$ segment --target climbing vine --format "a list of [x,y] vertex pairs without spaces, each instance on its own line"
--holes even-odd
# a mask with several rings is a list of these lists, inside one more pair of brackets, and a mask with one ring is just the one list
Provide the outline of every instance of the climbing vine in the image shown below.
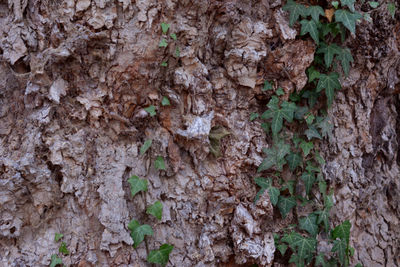
[[[311,265],[316,266],[349,266],[350,258],[354,253],[354,249],[349,245],[351,224],[348,220],[332,228],[329,219],[330,210],[333,206],[333,194],[323,176],[321,169],[325,163],[318,150],[320,140],[330,137],[333,127],[327,114],[327,110],[333,103],[335,92],[341,89],[340,78],[349,74],[351,64],[353,60],[350,49],[342,45],[346,39],[348,32],[354,34],[357,21],[364,17],[355,11],[354,4],[355,0],[344,0],[333,2],[324,7],[314,5],[308,6],[289,0],[283,9],[289,12],[289,25],[293,27],[300,26],[300,36],[310,36],[317,46],[314,61],[307,71],[308,77],[308,83],[301,92],[291,94],[288,101],[282,101],[279,97],[282,93],[282,89],[275,86],[272,82],[266,81],[262,90],[266,91],[276,89],[267,106],[267,110],[260,116],[256,114],[251,114],[251,121],[259,117],[264,120],[263,129],[272,135],[273,144],[270,148],[264,149],[265,157],[258,169],[258,173],[262,173],[264,177],[256,177],[255,182],[261,189],[256,195],[255,202],[267,191],[272,205],[277,206],[283,219],[296,207],[310,211],[303,215],[297,210],[297,223],[274,235],[275,245],[281,255],[289,257],[289,262],[301,266]],[[331,244],[331,250],[327,253],[319,252],[318,247],[322,242]],[[296,180],[285,180],[283,173],[286,165]],[[325,108],[321,108],[321,104],[316,105],[317,101],[326,103]]]

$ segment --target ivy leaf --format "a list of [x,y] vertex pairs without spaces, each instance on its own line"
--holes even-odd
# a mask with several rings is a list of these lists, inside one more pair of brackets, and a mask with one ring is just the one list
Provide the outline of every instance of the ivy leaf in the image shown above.
[[268,191],[272,205],[276,206],[280,192],[278,189],[272,186],[272,179],[270,178],[267,179],[263,177],[257,177],[254,179],[257,185],[261,187],[260,191],[257,194],[255,200],[255,202],[257,202],[259,198],[264,192],[265,190],[269,190]]
[[396,7],[394,2],[390,2],[392,3],[388,3],[387,8],[389,12],[392,17],[392,19],[394,19],[396,10]]
[[309,129],[306,130],[305,133],[309,141],[310,140],[313,138],[322,139],[321,135],[319,133],[315,127],[311,125],[310,127],[309,125]]
[[170,102],[168,98],[165,96],[164,95],[161,102],[162,106],[170,106]]
[[161,156],[157,156],[155,160],[154,165],[155,169],[160,170],[166,170],[165,161],[164,163],[164,158]]
[[279,196],[277,205],[283,218],[285,218],[292,208],[296,206],[296,198],[291,196],[292,197],[287,197]]
[[270,82],[266,80],[265,82],[264,80],[264,84],[262,89],[260,90],[265,91],[269,90],[273,89],[273,88]]
[[308,107],[306,106],[298,106],[295,112],[294,117],[295,119],[299,120],[303,119],[305,115],[308,111]]
[[315,118],[315,117],[312,113],[308,113],[306,117],[305,118],[307,125],[311,125]]
[[65,255],[68,255],[70,253],[67,247],[65,242],[62,242],[59,248],[59,252]]
[[346,244],[350,243],[349,242],[350,235],[351,223],[347,220],[341,224],[337,226],[332,230],[331,235],[332,239],[335,240],[336,238],[340,238],[342,240],[346,241]]
[[156,114],[155,107],[154,105],[150,105],[149,107],[144,108],[145,111],[149,113],[151,117],[155,116]]
[[128,179],[128,183],[130,184],[132,197],[136,195],[138,192],[143,191],[147,191],[148,181],[145,179],[141,179],[137,176],[133,175],[132,177]]
[[177,35],[175,33],[171,33],[170,36],[175,42],[177,39]]
[[337,252],[339,257],[339,260],[342,266],[347,266],[346,261],[347,263],[346,254],[347,248],[347,244],[345,240],[335,240],[331,251],[333,252]]
[[290,234],[284,234],[284,235],[281,241],[287,243],[292,250],[296,250],[296,246],[298,243],[302,238],[302,237],[299,233],[295,232],[292,231]]
[[140,155],[146,154],[144,153],[151,147],[152,143],[152,139],[147,139],[149,140],[146,140],[140,149]]
[[160,24],[162,25],[161,26],[163,34],[166,34],[167,33],[170,26],[171,25],[164,22]]
[[371,7],[373,8],[377,8],[379,5],[379,3],[375,1],[370,1],[368,2]]
[[254,113],[254,112],[250,114],[250,121],[253,121],[260,116],[259,115],[258,113]]
[[301,259],[305,259],[311,256],[313,251],[315,250],[317,241],[315,238],[310,238],[302,237],[296,244],[298,255]]
[[151,227],[148,225],[147,224],[141,225],[140,224],[137,220],[133,220],[128,224],[128,228],[131,232],[131,238],[132,238],[134,242],[133,247],[136,248],[137,248],[140,243],[144,240],[145,235],[153,235],[153,231]]
[[272,148],[266,149],[264,149],[264,151],[267,155],[267,156],[263,161],[259,167],[257,171],[260,172],[268,169],[275,165],[276,165],[277,170],[281,171],[283,166],[286,162],[287,161],[283,158],[290,152],[290,144],[286,144],[282,141],[277,142]]
[[286,158],[288,162],[290,170],[293,171],[299,166],[302,166],[303,159],[300,153],[295,153],[291,152]]
[[296,104],[291,102],[284,101],[281,105],[280,109],[278,104],[279,100],[276,96],[273,96],[268,104],[269,109],[263,113],[261,117],[264,119],[267,119],[272,118],[272,122],[271,127],[272,132],[275,136],[282,129],[283,123],[283,118],[289,122],[292,122],[293,120],[294,113],[296,109]]
[[279,244],[277,247],[277,248],[281,254],[283,256],[285,253],[288,247],[287,245],[283,244]]
[[312,161],[307,161],[307,165],[306,170],[309,172],[319,172],[321,171],[319,167],[314,166],[311,162]]
[[312,236],[316,236],[318,234],[317,215],[316,215],[312,213],[306,217],[301,218],[299,221],[299,225],[300,229],[305,230]]
[[178,47],[176,47],[175,52],[175,57],[178,58],[180,57],[180,48]]
[[280,87],[275,91],[276,95],[281,96],[285,94],[282,88]]
[[311,142],[309,142],[301,141],[300,145],[300,149],[301,148],[303,152],[305,157],[307,157],[307,156],[314,147],[313,143]]
[[304,20],[306,19],[300,21],[300,22],[302,26],[300,35],[302,35],[302,36],[308,33],[310,34],[310,35],[317,45],[319,45],[319,35],[317,27],[317,25],[314,20]]
[[58,265],[62,265],[63,263],[61,258],[59,258],[56,254],[52,254],[54,255],[51,255],[51,260],[50,267],[56,267]]
[[168,45],[167,41],[165,39],[161,39],[160,43],[159,44],[160,49],[161,48],[169,46]]
[[319,16],[325,16],[324,10],[319,6],[310,6],[307,8],[308,14],[309,16],[310,14],[312,18],[315,22],[319,22]]
[[342,22],[342,23],[350,32],[355,33],[355,25],[357,20],[362,18],[362,16],[358,13],[352,13],[346,10],[339,9],[341,10],[335,10],[335,21],[338,22]]
[[328,106],[332,105],[334,94],[334,90],[337,89],[341,89],[341,86],[339,81],[339,77],[338,73],[334,72],[327,75],[325,74],[321,74],[321,76],[317,85],[316,91],[319,92],[323,89],[325,89],[325,93],[327,97],[328,101]]
[[310,191],[312,189],[313,185],[314,184],[316,179],[314,174],[310,172],[304,172],[301,177],[305,185],[306,193],[308,196]]
[[175,246],[173,246],[169,244],[162,244],[158,250],[151,250],[147,258],[147,261],[151,263],[157,263],[163,265],[161,266],[165,266],[168,262],[169,258],[169,255],[172,251],[174,247]]
[[322,209],[324,210],[320,210],[315,213],[319,216],[318,217],[317,223],[319,224],[323,223],[324,229],[327,234],[329,230],[329,209],[327,208]]
[[288,11],[290,12],[289,23],[290,26],[292,27],[294,23],[298,20],[299,16],[307,16],[308,14],[308,13],[305,6],[297,3],[292,0],[288,0],[287,4],[283,7],[283,10]]
[[339,5],[339,2],[337,1],[332,1],[332,5],[333,5],[335,9],[338,9]]
[[162,67],[167,67],[168,65],[168,63],[167,62],[163,62],[159,65]]
[[324,53],[324,61],[327,68],[328,68],[331,66],[334,56],[337,55],[341,54],[342,50],[339,46],[333,43],[334,44],[326,45],[324,42],[319,49],[317,51],[318,54]]
[[317,266],[328,267],[328,266],[325,260],[325,256],[324,253],[321,253],[317,255],[315,261],[315,265]]
[[55,233],[54,241],[55,240],[57,242],[61,239],[62,239],[64,235],[60,233]]
[[354,62],[354,60],[349,49],[347,48],[343,48],[341,53],[339,54],[337,58],[341,61],[342,68],[346,76],[348,76],[350,68],[350,62]]
[[318,150],[315,154],[315,159],[319,164],[320,165],[322,166],[323,165],[326,163],[324,159],[319,153]]
[[160,201],[156,201],[155,203],[147,208],[146,213],[152,215],[158,219],[159,220],[163,219],[162,218],[163,205],[162,204]]
[[319,78],[320,76],[321,75],[319,71],[317,71],[313,66],[308,69],[307,70],[309,82],[315,81],[314,80]]
[[354,6],[355,0],[341,0],[341,5],[344,6],[349,6],[347,7],[351,10],[350,11],[354,12],[355,10]]
[[328,116],[323,119],[323,120],[318,123],[317,122],[317,126],[321,131],[321,133],[323,137],[329,136],[329,138],[332,134],[333,129],[333,125],[330,122],[330,118]]

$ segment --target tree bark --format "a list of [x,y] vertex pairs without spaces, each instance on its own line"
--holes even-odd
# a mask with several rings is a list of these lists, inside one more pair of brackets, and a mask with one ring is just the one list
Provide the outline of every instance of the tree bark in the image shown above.
[[[260,91],[265,79],[284,89],[286,99],[291,92],[302,90],[308,80],[305,71],[314,59],[315,47],[310,38],[298,38],[299,28],[289,28],[287,13],[283,11],[281,1],[255,0],[180,0],[137,0],[65,0],[8,0],[0,3],[0,266],[49,266],[51,255],[58,252],[59,243],[54,241],[54,233],[63,233],[70,255],[62,257],[65,266],[151,266],[146,260],[148,252],[166,242],[175,245],[167,266],[232,266],[257,263],[261,266],[285,266],[275,249],[273,235],[294,222],[297,211],[282,219],[265,194],[256,205],[254,199],[258,189],[253,179],[263,158],[262,148],[271,146],[271,137],[265,134],[259,121],[249,121],[251,112],[262,113],[272,93]],[[400,184],[399,157],[400,125],[398,112],[400,105],[400,14],[392,19],[383,1],[378,9],[373,10],[366,4],[356,4],[356,9],[371,13],[372,22],[359,22],[356,34],[346,40],[355,60],[348,77],[342,80],[342,90],[338,92],[329,113],[334,129],[332,136],[318,144],[327,162],[323,171],[335,196],[331,224],[335,225],[347,219],[353,224],[350,244],[355,248],[354,263],[360,262],[365,266],[400,266]],[[151,225],[155,232],[135,250],[127,225],[133,219]],[[149,180],[148,191],[132,197],[127,179],[133,175]],[[163,219],[159,222],[146,214],[146,207],[157,200],[163,203]],[[210,143],[209,134],[218,127],[230,133],[216,144]],[[161,171],[154,169],[154,158],[164,156],[167,168]],[[148,152],[141,156],[139,149],[148,138],[154,140]],[[163,21],[170,24],[168,35],[163,35],[160,25]],[[151,116],[143,109],[151,105],[156,106],[156,116]],[[168,41],[168,47],[158,47],[163,37]],[[160,105],[164,96],[170,100],[170,106]],[[216,158],[211,151],[219,148],[222,157]],[[177,40],[169,36],[175,32]]]

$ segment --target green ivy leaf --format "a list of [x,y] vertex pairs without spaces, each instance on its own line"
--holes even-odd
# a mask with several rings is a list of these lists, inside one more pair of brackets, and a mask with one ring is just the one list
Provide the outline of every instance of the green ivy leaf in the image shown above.
[[319,92],[323,89],[325,89],[325,93],[327,97],[328,101],[328,107],[332,104],[334,96],[334,90],[337,89],[341,89],[341,86],[339,80],[339,76],[338,74],[334,72],[327,75],[325,74],[321,74],[321,76],[317,85],[316,91]]
[[287,161],[283,158],[290,152],[290,144],[286,144],[282,141],[277,142],[272,148],[266,149],[264,149],[264,151],[267,155],[267,156],[263,161],[259,167],[257,171],[259,172],[270,169],[271,167],[275,165],[277,169],[277,170],[281,171],[283,166],[286,162]]
[[301,140],[300,147],[302,150],[305,157],[307,157],[307,156],[314,147],[313,143],[312,142],[308,142],[302,141]]
[[254,113],[254,112],[250,114],[250,121],[253,121],[260,116],[259,115],[258,113]]
[[315,116],[311,113],[309,113],[305,118],[307,125],[311,125],[315,118]]
[[161,102],[162,106],[170,106],[171,105],[169,99],[165,96],[164,95]]
[[307,161],[307,165],[306,170],[309,172],[319,172],[321,171],[319,167],[314,166],[311,162],[312,161]]
[[330,122],[330,118],[327,116],[321,121],[317,123],[317,127],[321,130],[321,133],[324,138],[328,136],[330,137],[332,134],[333,129],[333,125]]
[[128,179],[128,183],[130,184],[132,198],[133,197],[139,192],[142,191],[147,191],[148,181],[145,179],[141,179],[137,176],[134,175]]
[[319,133],[315,127],[311,125],[310,127],[309,125],[309,129],[306,130],[305,133],[309,141],[310,140],[313,138],[322,139],[321,135]]
[[317,27],[317,25],[314,20],[304,20],[306,19],[300,21],[300,22],[302,26],[300,35],[302,35],[302,36],[308,33],[310,34],[310,35],[317,45],[319,45],[319,35]]
[[335,21],[337,22],[341,22],[350,32],[355,33],[355,25],[357,20],[363,18],[361,17],[363,16],[358,13],[352,13],[346,10],[336,10],[335,13]]
[[348,76],[350,68],[350,62],[354,62],[354,60],[349,49],[347,48],[343,48],[341,53],[339,54],[337,58],[341,61],[342,68],[346,76]]
[[149,140],[146,140],[140,149],[140,155],[141,155],[145,154],[147,150],[151,147],[152,143],[152,139],[147,139]]
[[302,238],[302,237],[299,233],[295,232],[292,231],[290,234],[285,233],[281,241],[287,243],[292,250],[294,251],[296,250],[296,246],[298,243]]
[[157,156],[155,160],[154,165],[155,169],[160,170],[166,170],[165,161],[164,163],[164,158],[161,156]]
[[310,235],[315,237],[318,233],[317,217],[318,216],[312,213],[306,217],[301,218],[299,221],[299,225],[300,229],[305,230],[310,234]]
[[305,185],[306,192],[307,196],[311,190],[316,179],[314,174],[310,172],[304,172],[301,177]]
[[325,16],[324,10],[319,6],[310,6],[307,8],[308,14],[309,16],[310,14],[312,18],[315,22],[319,22],[319,16]]
[[333,59],[335,55],[339,55],[342,53],[342,49],[337,45],[333,43],[334,44],[327,45],[324,43],[322,43],[320,48],[317,51],[318,54],[324,54],[324,61],[327,68],[328,68],[331,66]]
[[162,67],[167,67],[168,65],[168,63],[167,62],[163,62],[159,65]]
[[280,87],[275,91],[276,95],[281,96],[285,94],[285,93],[281,87]]
[[176,47],[175,52],[175,57],[178,58],[180,57],[180,48],[178,47]]
[[279,196],[277,205],[283,218],[285,218],[290,211],[290,210],[296,206],[296,198],[291,196],[289,197],[287,197]]
[[288,0],[287,4],[283,7],[283,10],[288,11],[290,12],[289,23],[290,26],[293,26],[296,21],[298,20],[299,16],[307,16],[308,14],[306,7],[304,5],[300,4],[297,3],[292,0]]
[[156,115],[156,111],[155,111],[156,109],[154,105],[150,105],[149,107],[144,108],[145,111],[149,113],[151,117],[155,116]]
[[351,225],[350,221],[346,220],[341,224],[337,226],[332,230],[331,234],[331,238],[334,240],[338,238],[342,239],[340,240],[345,240],[347,245],[349,242]]
[[359,263],[358,263],[353,267],[363,267],[363,265]]
[[52,254],[54,255],[51,255],[51,260],[50,267],[56,267],[58,265],[62,265],[63,263],[61,258],[59,258],[56,254]]
[[161,26],[163,34],[166,34],[167,33],[170,26],[171,25],[164,22],[160,24],[162,25]]
[[341,0],[341,5],[343,6],[347,6],[350,10],[350,11],[354,12],[355,10],[354,6],[355,0]]
[[165,47],[164,48],[168,46],[168,45],[167,41],[163,38],[163,40],[162,38],[159,44],[159,47],[161,48]]
[[60,233],[55,233],[54,241],[55,240],[57,242],[61,239],[62,239],[64,235]]
[[324,227],[325,232],[328,233],[329,231],[329,209],[327,208],[322,209],[324,210],[320,210],[315,213],[319,216],[318,217],[317,223],[320,224],[322,223]]
[[324,253],[321,253],[317,255],[315,261],[315,265],[317,266],[328,267],[328,265],[325,260],[325,256]]
[[347,250],[347,244],[345,240],[335,240],[331,251],[333,252],[337,252],[338,254],[339,260],[341,264],[341,266],[347,266],[346,252]]
[[281,254],[283,256],[285,253],[288,247],[287,245],[283,244],[279,244],[277,247],[277,248]]
[[156,201],[155,203],[147,208],[146,213],[152,215],[158,219],[159,220],[163,219],[162,218],[163,205],[162,204],[160,201]]
[[336,9],[338,9],[339,5],[339,2],[337,1],[332,1],[332,6]]
[[147,224],[141,225],[140,224],[137,220],[133,220],[128,224],[128,228],[131,232],[130,234],[132,239],[134,242],[133,247],[136,248],[137,248],[140,243],[144,240],[145,235],[153,235],[153,231],[152,228],[148,225]]
[[300,153],[295,153],[291,152],[286,158],[289,165],[290,170],[293,171],[299,166],[302,166],[303,160],[303,159]]
[[294,117],[295,119],[300,120],[304,119],[305,114],[307,113],[309,109],[308,108],[307,106],[298,106],[295,112]]
[[307,69],[307,70],[309,82],[311,82],[315,80],[315,79],[319,79],[320,75],[321,75],[319,71],[317,71],[313,66]]
[[379,3],[375,1],[370,1],[368,2],[371,7],[373,8],[377,8],[379,5]]
[[276,206],[280,192],[278,189],[272,186],[272,179],[270,178],[267,179],[263,177],[257,177],[254,179],[257,185],[261,187],[261,188],[257,194],[255,200],[255,202],[257,202],[259,198],[264,192],[265,190],[269,190],[268,191],[272,205]]
[[318,151],[315,153],[315,159],[318,163],[318,164],[322,166],[323,165],[326,163],[322,156],[320,155]]
[[268,119],[272,118],[271,130],[274,135],[277,135],[282,128],[283,124],[283,119],[287,120],[288,122],[292,122],[293,120],[294,113],[296,109],[296,104],[291,102],[284,101],[281,105],[280,109],[278,104],[279,100],[276,96],[273,96],[268,104],[269,109],[263,113],[261,117],[264,119]]
[[177,35],[175,33],[171,33],[170,36],[175,42],[177,39]]
[[302,237],[296,244],[298,256],[302,259],[305,259],[310,257],[315,250],[317,241],[315,238],[310,238]]
[[69,251],[67,247],[65,242],[62,242],[59,248],[59,252],[65,255],[69,255],[70,252]]
[[392,18],[393,19],[394,19],[396,10],[396,7],[394,2],[390,2],[392,3],[388,3],[387,8]]
[[151,250],[147,258],[147,261],[151,263],[157,263],[163,265],[161,266],[165,266],[168,262],[169,258],[169,255],[172,251],[174,247],[175,246],[173,246],[169,244],[162,244],[158,250]]
[[264,82],[263,88],[260,90],[265,91],[269,90],[273,89],[273,88],[270,82],[266,80]]

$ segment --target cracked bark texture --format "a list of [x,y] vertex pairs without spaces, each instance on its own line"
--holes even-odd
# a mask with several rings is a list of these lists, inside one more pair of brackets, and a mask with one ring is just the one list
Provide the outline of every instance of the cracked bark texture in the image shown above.
[[[281,9],[281,1],[255,0],[201,1],[111,0],[7,0],[0,3],[0,266],[46,266],[60,245],[53,241],[55,232],[63,233],[71,254],[63,258],[64,264],[76,266],[146,266],[146,248],[153,249],[166,242],[175,245],[168,266],[228,266],[257,263],[261,266],[282,266],[275,258],[275,249],[272,235],[293,222],[293,212],[283,221],[264,193],[257,205],[253,202],[257,189],[253,181],[256,169],[263,159],[262,148],[270,145],[259,123],[249,121],[250,112],[263,112],[270,93],[260,92],[264,79],[272,80],[284,89],[286,99],[290,92],[303,89],[307,79],[305,71],[312,61],[315,48],[309,38],[295,39],[299,30],[288,28],[288,14]],[[350,36],[346,44],[351,48],[355,61],[349,76],[345,80],[329,113],[335,129],[329,141],[320,144],[327,161],[324,172],[336,194],[332,225],[348,219],[353,223],[351,245],[355,247],[354,261],[369,266],[400,266],[400,185],[399,160],[400,124],[398,112],[400,105],[400,31],[399,14],[392,20],[384,7],[371,12],[373,23],[360,22],[356,36]],[[134,251],[126,225],[134,218],[153,226],[156,233]],[[210,152],[209,131],[215,126],[223,126],[230,134],[221,141],[222,158],[215,159]],[[127,180],[133,174],[149,180],[149,191],[131,198]],[[170,32],[177,33],[178,41],[164,49],[158,47],[161,36],[160,22],[171,23]],[[164,205],[162,222],[157,222],[145,215],[145,207],[159,199]],[[167,171],[154,170],[154,158],[159,155],[166,159]],[[140,156],[138,150],[146,139],[153,139],[153,145],[147,154]],[[157,106],[157,116],[151,118],[143,109],[151,104]],[[160,106],[162,95],[170,98],[171,106]],[[370,11],[369,5],[356,4],[357,10]],[[181,49],[180,58],[172,57],[176,45]],[[167,60],[168,68],[160,67],[160,63]]]

